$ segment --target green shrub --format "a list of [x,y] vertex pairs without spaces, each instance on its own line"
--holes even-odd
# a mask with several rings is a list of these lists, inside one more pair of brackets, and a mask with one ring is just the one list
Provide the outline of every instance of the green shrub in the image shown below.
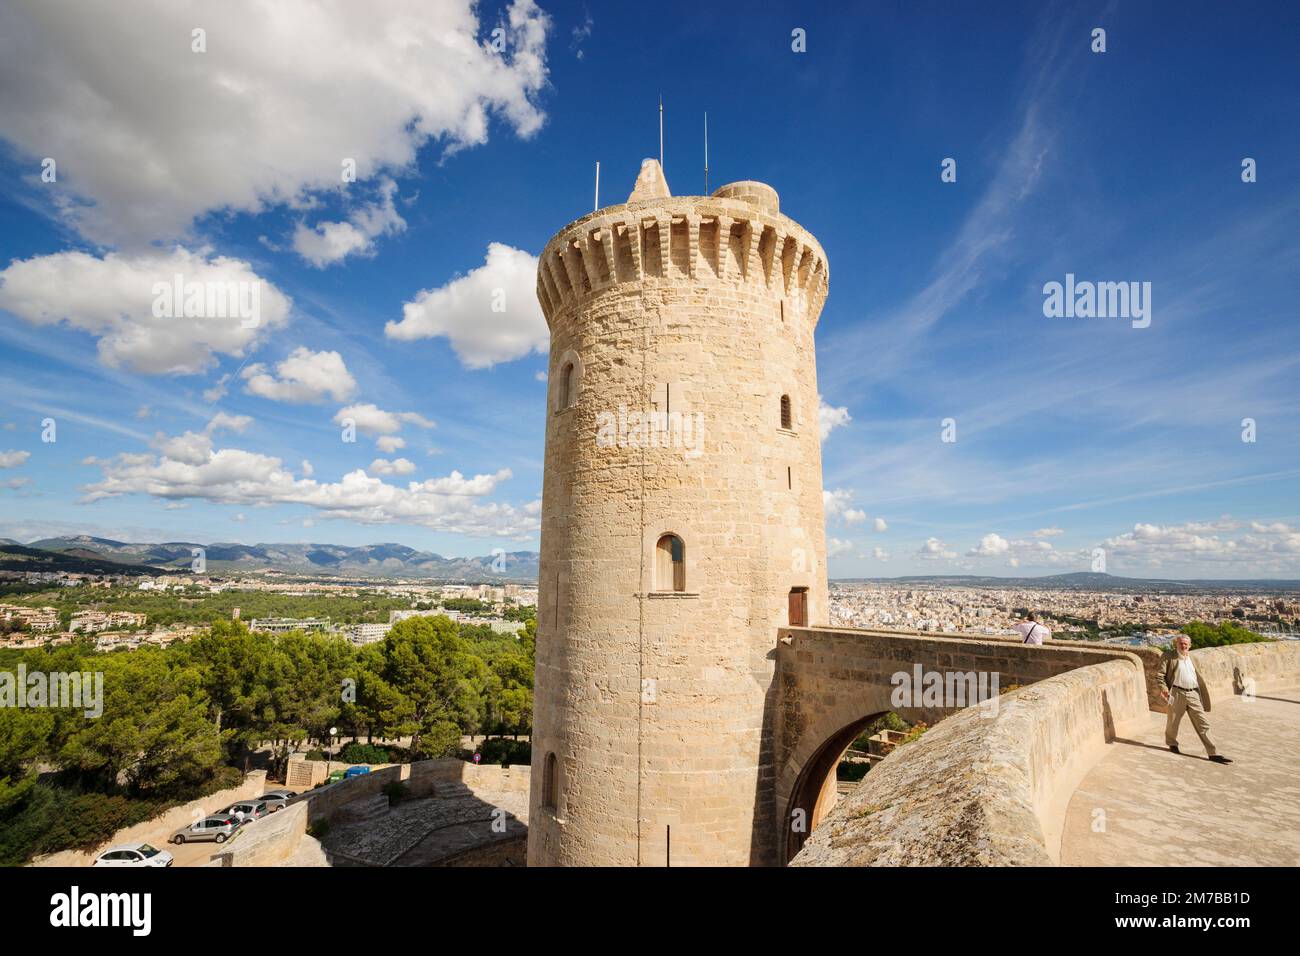
[[390,762],[390,754],[386,749],[376,746],[364,744],[357,742],[350,742],[343,747],[338,759],[351,764],[385,764]]
[[83,793],[38,781],[26,794],[24,798],[0,823],[0,865],[15,866],[28,862],[33,856],[70,849],[89,849],[109,839],[120,830],[152,818],[166,808],[167,803],[128,797],[120,794]]
[[385,794],[389,799],[390,805],[395,805],[406,799],[409,795],[409,787],[404,783],[400,781],[393,781],[383,787],[381,792]]
[[490,738],[483,741],[479,748],[482,764],[498,764],[502,766],[521,765],[531,765],[531,744],[527,741],[521,741],[505,738]]
[[1193,621],[1182,628],[1182,633],[1190,637],[1192,649],[1247,643],[1266,642],[1268,639],[1231,621],[1225,621],[1216,626],[1199,621]]
[[855,762],[843,761],[838,764],[836,774],[837,780],[848,781],[859,781],[866,775],[870,768],[870,764],[866,762]]

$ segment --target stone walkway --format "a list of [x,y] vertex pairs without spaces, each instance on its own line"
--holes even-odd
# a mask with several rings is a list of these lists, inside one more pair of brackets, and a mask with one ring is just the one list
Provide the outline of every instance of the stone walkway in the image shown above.
[[1215,743],[1234,763],[1225,766],[1209,762],[1189,720],[1184,717],[1179,736],[1181,755],[1172,754],[1163,744],[1164,714],[1153,714],[1140,733],[1113,743],[1109,752],[1082,781],[1067,808],[1060,861],[1066,865],[1105,866],[1223,866],[1227,865],[1294,866],[1300,863],[1300,686],[1259,694],[1252,703],[1235,696],[1216,703],[1208,718]]

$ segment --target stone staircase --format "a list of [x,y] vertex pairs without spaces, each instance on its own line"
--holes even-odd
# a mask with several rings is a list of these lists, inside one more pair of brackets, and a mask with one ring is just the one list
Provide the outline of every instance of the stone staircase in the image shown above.
[[369,821],[386,815],[390,810],[390,804],[388,796],[384,794],[376,794],[372,796],[360,798],[349,803],[339,810],[338,816],[350,821],[359,822]]
[[434,797],[444,799],[454,799],[458,798],[469,799],[474,798],[474,793],[464,782],[456,781],[445,783],[437,783],[434,787]]

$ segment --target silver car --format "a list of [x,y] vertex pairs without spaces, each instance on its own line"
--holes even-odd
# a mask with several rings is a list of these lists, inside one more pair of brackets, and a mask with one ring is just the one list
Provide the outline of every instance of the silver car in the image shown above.
[[232,815],[221,814],[200,819],[176,832],[171,838],[171,842],[178,845],[190,842],[215,841],[222,844],[239,828],[240,820]]
[[287,795],[279,792],[263,794],[259,799],[266,804],[268,812],[273,813],[286,807],[289,803],[291,798]]
[[235,803],[219,812],[220,815],[236,817],[241,823],[247,823],[268,815],[269,811],[266,803],[259,798],[258,800],[248,800]]

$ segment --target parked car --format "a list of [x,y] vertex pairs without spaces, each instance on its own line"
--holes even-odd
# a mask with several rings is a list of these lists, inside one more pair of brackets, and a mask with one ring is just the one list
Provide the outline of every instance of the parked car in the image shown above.
[[260,799],[237,802],[219,812],[219,815],[232,816],[238,819],[242,823],[248,823],[267,815],[269,811],[265,802]]
[[146,843],[140,843],[114,847],[100,854],[91,866],[142,867],[167,867],[173,865],[174,859],[169,852],[157,849]]
[[298,792],[283,788],[269,791],[261,796],[264,799],[274,796],[281,797],[288,799],[292,799],[298,796]]
[[371,772],[369,767],[365,766],[353,766],[346,769],[344,775],[345,779],[367,774]]
[[262,794],[261,801],[266,804],[268,813],[273,813],[284,808],[290,802],[290,798],[284,795],[276,793]]
[[198,820],[176,832],[171,838],[171,842],[178,845],[190,842],[212,841],[223,843],[238,830],[241,821],[233,815],[222,814],[211,816]]

